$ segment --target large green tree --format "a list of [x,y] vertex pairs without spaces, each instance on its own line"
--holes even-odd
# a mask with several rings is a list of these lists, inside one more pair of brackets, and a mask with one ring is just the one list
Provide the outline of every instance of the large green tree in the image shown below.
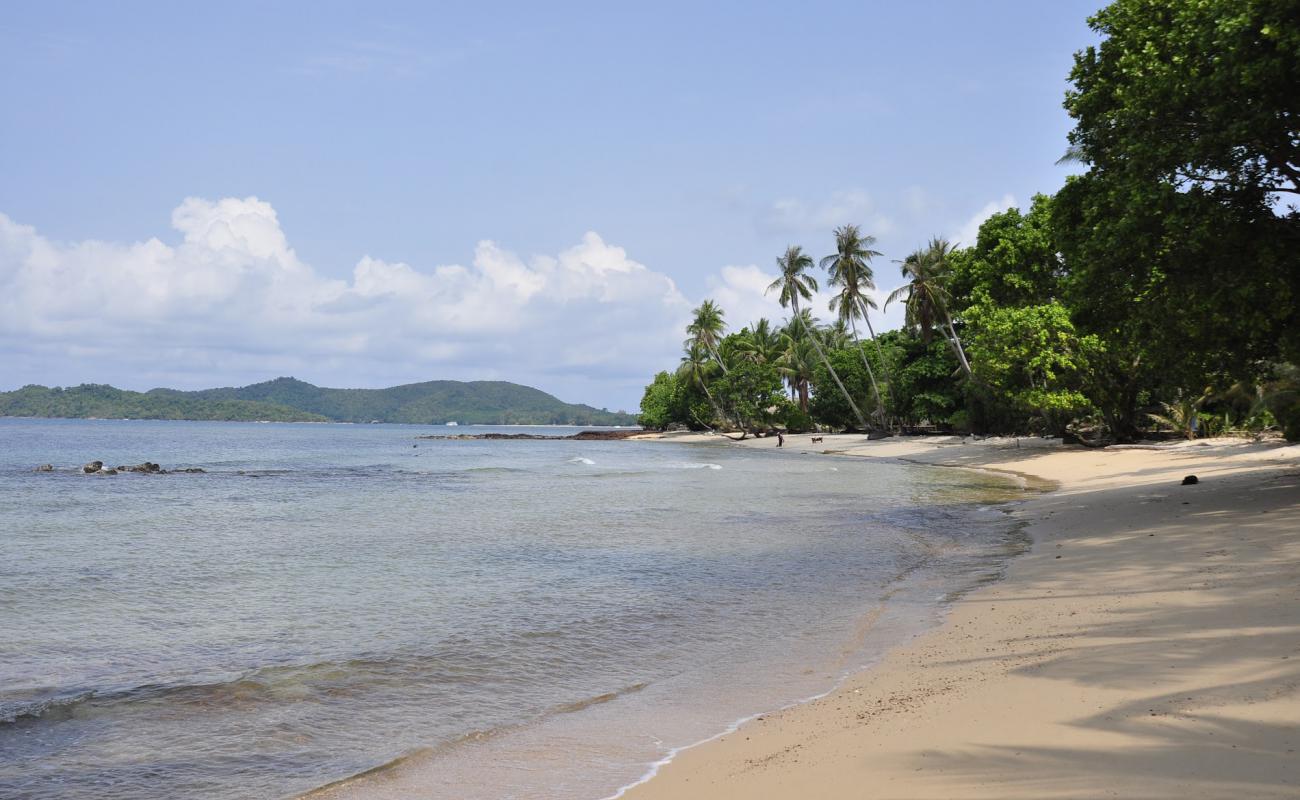
[[1053,239],[1064,259],[1063,299],[1081,332],[1099,336],[1105,353],[1094,360],[1090,392],[1117,436],[1133,437],[1153,401],[1257,376],[1274,358],[1300,358],[1300,219],[1294,207],[1297,149],[1300,145],[1300,31],[1295,0],[1117,0],[1090,20],[1103,43],[1078,53],[1065,106],[1077,122],[1071,137],[1072,152],[1088,169],[1068,182],[1052,203]]
[[1070,136],[1074,155],[1100,171],[1122,173],[1135,182],[1167,182],[1180,188],[1252,196],[1257,203],[1270,193],[1295,197],[1300,188],[1300,117],[1300,8],[1294,0],[1117,0],[1088,20],[1104,41],[1077,54],[1065,106],[1078,123]]
[[980,303],[1012,307],[1041,304],[1059,298],[1065,266],[1055,241],[1052,228],[1052,197],[1040,194],[1034,197],[1027,214],[1015,208],[991,215],[980,226],[976,242],[950,255],[948,261],[952,271],[948,287],[954,312],[960,314],[969,306]]
[[1080,336],[1071,321],[1067,309],[1058,302],[1015,307],[983,303],[972,306],[967,313],[969,349],[977,383],[976,390],[990,394],[1016,414],[1011,423],[1018,429],[1029,428],[1060,434],[1073,418],[1088,411],[1091,405],[1083,391],[1090,368],[1091,358],[1099,352],[1100,344],[1095,336]]

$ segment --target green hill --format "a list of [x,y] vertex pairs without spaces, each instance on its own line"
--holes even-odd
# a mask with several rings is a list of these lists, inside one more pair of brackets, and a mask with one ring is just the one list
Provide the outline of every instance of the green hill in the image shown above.
[[107,385],[85,384],[77,387],[64,388],[29,385],[15,391],[0,393],[0,416],[71,418],[112,418],[218,420],[323,421],[329,421],[324,416],[278,404],[237,399],[212,399],[198,398],[192,393],[157,390],[145,393],[122,390]]
[[16,391],[0,393],[0,416],[85,417],[164,419],[380,422],[431,424],[453,421],[463,424],[524,424],[635,425],[635,416],[564,402],[540,390],[508,382],[490,381],[435,381],[378,389],[336,389],[320,387],[292,378],[277,379],[244,387],[186,391],[157,388],[143,393],[90,384],[64,389],[30,385]]

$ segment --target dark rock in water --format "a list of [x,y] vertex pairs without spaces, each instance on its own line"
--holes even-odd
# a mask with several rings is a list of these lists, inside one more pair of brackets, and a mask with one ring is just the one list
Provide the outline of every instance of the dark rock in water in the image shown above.
[[646,431],[638,428],[630,429],[590,431],[583,431],[573,435],[571,438],[575,440],[621,440],[642,434]]
[[52,472],[54,468],[51,464],[44,464],[35,468],[35,472]]
[[440,435],[420,435],[415,438],[434,440],[623,440],[646,432],[642,428],[602,431],[582,431],[575,434],[562,436],[534,434],[518,434],[496,433]]
[[83,466],[83,472],[87,474],[91,474],[99,471],[103,466],[103,461],[93,461]]
[[1187,475],[1182,481],[1181,485],[1193,485],[1198,483],[1199,481],[1196,475]]
[[102,469],[96,474],[111,475],[118,475],[118,470],[110,467],[106,469]]
[[150,473],[159,473],[163,471],[158,464],[151,462],[144,462],[135,466],[118,465],[117,470],[125,472]]
[[188,468],[180,469],[173,470],[173,472],[194,474],[199,473],[203,473],[207,472],[204,469],[195,467]]

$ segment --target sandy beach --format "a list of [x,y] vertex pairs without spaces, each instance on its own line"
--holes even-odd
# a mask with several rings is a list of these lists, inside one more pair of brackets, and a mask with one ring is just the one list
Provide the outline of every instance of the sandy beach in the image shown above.
[[[1034,544],[1001,581],[960,599],[943,627],[919,637],[821,699],[753,720],[732,733],[685,751],[623,796],[635,800],[717,798],[1295,798],[1300,791],[1300,446],[1223,440],[1101,450],[1064,447],[1046,440],[928,438],[865,443],[862,436],[828,436],[817,445],[807,435],[787,437],[783,452],[800,459],[823,453],[1010,471],[1051,481],[1059,488],[1021,503],[1012,512],[1025,522]],[[738,446],[776,447],[775,439],[750,439]],[[720,441],[720,437],[678,435],[676,441]],[[1197,485],[1180,485],[1185,475],[1197,475]]]

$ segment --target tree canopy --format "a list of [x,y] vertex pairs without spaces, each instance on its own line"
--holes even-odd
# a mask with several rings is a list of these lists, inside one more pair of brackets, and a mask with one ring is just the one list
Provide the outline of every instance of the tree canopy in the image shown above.
[[[1067,158],[1083,168],[1054,195],[1036,194],[1027,210],[1010,209],[985,219],[974,242],[952,244],[938,236],[898,260],[902,281],[885,302],[905,304],[905,328],[878,336],[871,320],[875,241],[851,223],[832,230],[835,251],[821,260],[827,285],[836,288],[830,325],[818,325],[808,307],[818,286],[813,260],[796,244],[777,259],[781,275],[770,288],[792,313],[777,347],[767,320],[728,335],[694,383],[705,393],[728,371],[735,353],[760,354],[786,380],[801,423],[841,427],[933,428],[981,432],[1080,432],[1118,440],[1147,435],[1275,426],[1300,439],[1300,123],[1300,4],[1295,0],[1116,0],[1089,20],[1103,41],[1076,53],[1064,105],[1076,123],[1068,139]],[[727,398],[734,424],[775,424],[738,398]],[[859,341],[857,322],[864,321],[873,341]],[[869,424],[859,408],[873,410]]]

